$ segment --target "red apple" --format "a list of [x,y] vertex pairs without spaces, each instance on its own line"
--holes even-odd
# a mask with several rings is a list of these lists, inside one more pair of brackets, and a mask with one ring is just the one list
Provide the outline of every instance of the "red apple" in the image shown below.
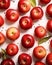
[[32,27],[32,19],[30,17],[26,16],[25,16],[21,18],[19,22],[21,28],[26,30]]
[[29,34],[25,34],[22,38],[22,41],[21,39],[23,47],[28,48],[29,48],[33,47],[34,43],[34,37],[33,36]]
[[32,59],[30,55],[25,53],[23,53],[19,55],[18,60],[19,65],[31,65],[32,61]]
[[52,40],[51,38],[50,45],[51,51],[52,49]]
[[12,43],[11,43],[7,46],[6,50],[6,52],[9,56],[13,56],[16,55],[18,52],[18,46],[16,44]]
[[35,65],[46,65],[42,62],[36,62]]
[[52,65],[52,52],[48,54],[46,58],[46,61],[48,65]]
[[46,55],[46,49],[42,46],[38,46],[34,48],[33,53],[34,57],[36,57],[38,59],[43,59]]
[[40,3],[44,5],[44,4],[48,4],[51,0],[40,0]]
[[4,24],[4,20],[2,16],[0,16],[0,27]]
[[42,26],[37,26],[34,31],[36,37],[37,36],[39,38],[41,38],[45,36],[46,34],[46,29]]
[[19,12],[17,10],[13,9],[8,9],[6,12],[6,17],[9,21],[14,22],[16,22],[18,20],[19,16]]
[[52,20],[48,20],[47,25],[47,30],[52,33]]
[[31,6],[28,0],[20,0],[18,3],[19,12],[20,11],[23,13],[25,13],[29,11],[31,7]]
[[18,28],[14,27],[11,27],[7,29],[6,34],[7,38],[11,40],[15,40],[19,38],[20,34],[20,32]]
[[42,18],[43,16],[43,11],[41,7],[36,7],[32,8],[32,9],[30,13],[31,18],[32,16],[32,19],[37,20]]
[[10,0],[0,0],[0,9],[7,9],[10,5]]
[[46,13],[51,17],[52,17],[52,3],[48,5],[46,9]]
[[2,65],[15,65],[14,61],[10,59],[6,59],[2,61],[1,64]]
[[3,33],[1,31],[0,34],[0,45],[4,43],[5,41],[5,37]]

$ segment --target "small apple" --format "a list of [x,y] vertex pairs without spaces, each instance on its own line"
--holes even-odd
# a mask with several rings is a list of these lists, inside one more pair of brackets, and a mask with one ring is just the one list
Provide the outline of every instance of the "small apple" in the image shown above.
[[0,27],[4,24],[4,20],[2,16],[0,16]]
[[52,65],[52,52],[48,54],[46,58],[46,61],[48,65]]
[[2,65],[15,65],[14,61],[10,59],[6,59],[2,61],[1,64]]
[[31,7],[31,6],[28,0],[19,0],[18,5],[19,11],[23,13],[25,13],[29,11]]
[[32,8],[32,9],[30,13],[30,15],[33,20],[37,20],[42,18],[43,16],[43,11],[41,7],[36,7]]
[[7,9],[10,5],[10,0],[0,0],[0,9]]
[[32,61],[32,59],[30,55],[25,53],[23,53],[19,55],[18,60],[19,65],[31,65]]
[[33,65],[46,65],[42,62],[37,62]]
[[14,27],[11,27],[7,29],[6,34],[7,38],[11,40],[15,40],[19,38],[20,34],[20,32],[18,28]]
[[17,54],[19,49],[18,50],[18,46],[16,44],[12,43],[11,43],[7,46],[6,51],[6,52],[9,56],[13,56]]
[[5,41],[5,37],[3,33],[1,31],[0,34],[0,45],[2,45]]
[[42,26],[37,26],[34,31],[35,36],[39,38],[43,38],[46,34],[46,29]]
[[32,26],[32,19],[30,17],[26,16],[25,16],[21,18],[19,22],[21,28],[25,30],[30,29]]
[[11,22],[16,22],[18,20],[19,16],[19,12],[17,10],[13,9],[8,9],[6,12],[6,18]]
[[46,56],[46,49],[42,46],[38,46],[34,48],[33,53],[34,57],[36,57],[36,58],[41,60],[42,59]]
[[22,38],[22,41],[21,39],[23,47],[28,48],[29,48],[33,47],[34,43],[34,41],[35,41],[33,36],[29,34],[25,34]]

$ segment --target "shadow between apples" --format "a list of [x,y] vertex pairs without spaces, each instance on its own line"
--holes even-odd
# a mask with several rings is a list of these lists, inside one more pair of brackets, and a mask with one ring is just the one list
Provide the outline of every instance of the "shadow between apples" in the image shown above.
[[25,52],[29,49],[24,48],[20,42],[20,50],[23,52]]
[[3,12],[5,12],[5,9],[0,9],[0,13]]
[[7,25],[11,25],[15,23],[16,22],[10,22],[5,16],[5,22]]
[[51,49],[49,45],[50,52],[52,52],[52,47]]
[[52,36],[52,33],[47,30],[48,34],[48,35]]
[[29,30],[25,30],[20,27],[20,25],[18,25],[18,29],[19,29],[21,33],[23,33]]
[[50,20],[52,19],[47,13],[48,12],[45,12],[46,16],[47,19]]
[[34,33],[33,35],[36,41],[40,40],[39,37],[38,39]]
[[6,42],[7,44],[12,43],[14,42],[12,41],[6,37]]
[[26,13],[21,12],[17,6],[18,10],[19,13],[21,17],[22,16],[26,15],[27,11]]
[[35,58],[32,52],[32,59],[34,63],[38,61],[42,61],[41,60],[36,58],[36,56]]

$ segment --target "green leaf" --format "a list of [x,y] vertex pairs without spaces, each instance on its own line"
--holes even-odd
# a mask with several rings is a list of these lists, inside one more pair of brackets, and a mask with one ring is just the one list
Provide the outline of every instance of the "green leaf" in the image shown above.
[[36,0],[29,0],[31,5],[34,7],[36,6]]
[[7,59],[6,51],[4,49],[0,49],[3,51],[1,51],[3,56],[3,59]]
[[49,40],[52,36],[48,36],[48,37],[43,38],[38,41],[38,44],[41,44]]

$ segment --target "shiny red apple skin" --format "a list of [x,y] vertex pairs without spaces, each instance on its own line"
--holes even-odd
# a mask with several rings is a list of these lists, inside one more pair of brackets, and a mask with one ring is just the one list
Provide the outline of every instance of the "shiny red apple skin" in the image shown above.
[[47,12],[48,16],[52,18],[52,3],[48,5],[46,9],[46,14]]
[[2,16],[0,16],[0,27],[3,26],[4,22],[4,20]]
[[2,65],[15,65],[14,61],[10,59],[6,59],[2,61],[1,64]]
[[25,30],[32,28],[32,25],[33,23],[31,18],[27,16],[25,16],[21,18],[19,22],[21,28]]
[[30,15],[33,20],[37,20],[42,18],[43,16],[43,11],[41,7],[36,7],[32,8],[32,9],[30,13]]
[[40,0],[40,3],[43,5],[47,4],[52,0]]
[[18,10],[12,9],[8,9],[6,12],[6,18],[11,22],[16,22],[19,18],[20,14],[19,14]]
[[18,50],[18,46],[16,44],[12,43],[8,44],[8,45],[6,49],[6,53],[10,56],[13,56],[17,54],[19,49]]
[[47,30],[52,33],[52,20],[48,20],[47,25]]
[[46,65],[42,62],[37,62],[33,65]]
[[0,45],[4,44],[4,43],[6,39],[3,33],[1,31],[0,34]]
[[23,53],[19,55],[18,60],[19,65],[31,65],[32,61],[32,59],[30,55],[25,53]]
[[42,59],[46,56],[46,49],[42,46],[38,46],[34,48],[33,53],[34,57],[41,60]]
[[10,4],[10,0],[0,0],[0,9],[5,9],[9,8]]
[[34,31],[35,36],[39,38],[43,38],[46,34],[46,29],[42,26],[37,26]]
[[35,42],[34,37],[33,36],[29,34],[25,34],[22,38],[21,42],[22,40],[22,46],[25,48],[29,48],[33,47],[33,46]]
[[52,65],[52,52],[51,52],[47,55],[46,60],[46,61],[48,65]]
[[18,8],[20,12],[25,13],[26,13],[30,10],[31,6],[28,0],[20,0],[18,3]]
[[20,30],[18,28],[14,27],[11,27],[7,29],[6,34],[7,38],[14,41],[15,40],[19,38],[20,34]]

